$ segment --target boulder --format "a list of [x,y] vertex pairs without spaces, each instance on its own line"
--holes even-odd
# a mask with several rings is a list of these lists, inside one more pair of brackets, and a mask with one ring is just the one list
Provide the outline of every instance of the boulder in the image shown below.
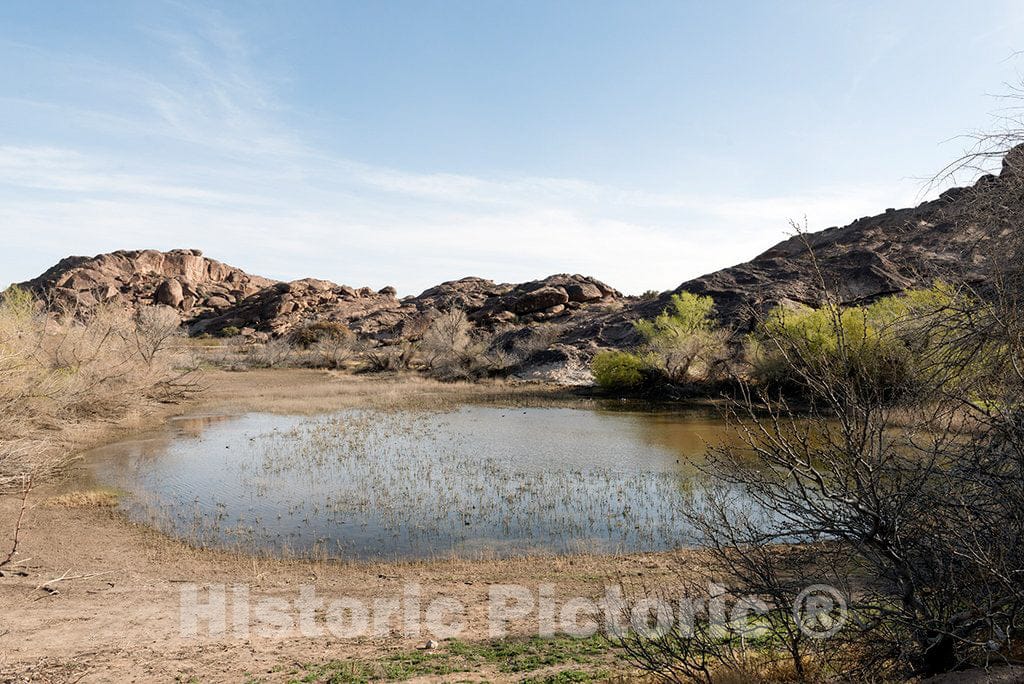
[[518,314],[527,314],[542,311],[558,305],[563,305],[569,301],[569,297],[564,289],[552,287],[543,287],[527,293],[518,298],[513,305],[512,310]]
[[184,292],[181,283],[175,279],[165,279],[158,287],[154,295],[154,302],[165,305],[176,309],[181,308],[184,300]]
[[232,304],[229,300],[221,296],[214,296],[207,299],[203,303],[205,307],[216,310],[225,309],[231,306]]
[[597,285],[587,282],[583,282],[566,285],[564,289],[570,301],[579,303],[592,301],[601,299],[604,295],[602,291]]

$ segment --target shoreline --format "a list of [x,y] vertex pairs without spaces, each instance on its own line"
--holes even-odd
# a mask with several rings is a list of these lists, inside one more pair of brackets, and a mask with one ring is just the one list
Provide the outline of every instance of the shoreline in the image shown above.
[[[41,485],[32,493],[16,564],[0,581],[0,672],[15,681],[31,674],[41,681],[77,680],[106,682],[114,670],[126,679],[241,681],[261,672],[259,681],[288,681],[273,669],[284,663],[316,664],[331,660],[367,662],[416,649],[426,637],[410,637],[393,628],[384,636],[337,639],[329,635],[316,638],[238,638],[231,634],[189,639],[178,634],[182,585],[245,585],[254,599],[286,599],[306,584],[325,596],[340,596],[371,602],[411,583],[420,586],[425,601],[455,596],[467,605],[466,641],[488,640],[488,587],[514,585],[535,589],[553,583],[559,595],[599,598],[607,585],[624,575],[643,582],[668,582],[690,551],[640,553],[623,555],[549,554],[489,559],[440,558],[387,561],[291,559],[212,549],[197,549],[95,502],[65,506],[54,497],[69,490],[66,482]],[[322,371],[274,370],[237,373],[210,371],[203,376],[208,391],[189,401],[155,410],[124,425],[74,433],[78,454],[136,433],[159,428],[172,419],[205,411],[321,412],[365,403],[369,392],[377,405],[402,406],[444,402],[589,403],[559,387],[496,384],[453,386],[414,377],[345,376]],[[532,636],[536,629],[527,619],[510,622],[510,637]],[[16,497],[0,498],[0,519],[13,519]],[[483,666],[481,672],[489,681],[508,679],[500,670]]]

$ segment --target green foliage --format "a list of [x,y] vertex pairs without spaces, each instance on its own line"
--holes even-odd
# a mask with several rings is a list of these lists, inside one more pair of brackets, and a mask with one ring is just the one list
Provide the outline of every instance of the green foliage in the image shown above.
[[290,334],[290,342],[295,345],[307,349],[319,342],[328,341],[342,341],[351,339],[354,335],[345,325],[335,321],[316,321],[297,328]]
[[9,320],[16,320],[23,323],[32,319],[35,314],[35,301],[31,293],[19,287],[12,285],[0,294],[0,308],[3,316]]
[[669,338],[678,339],[695,333],[711,331],[714,326],[714,302],[711,297],[695,295],[687,291],[671,296],[670,305],[652,321],[637,321],[634,325],[637,331],[648,341]]
[[[435,678],[462,672],[471,672],[490,667],[504,674],[516,674],[529,681],[563,683],[606,680],[611,673],[598,666],[619,651],[600,635],[584,638],[559,635],[551,638],[534,637],[475,642],[452,639],[436,650],[397,651],[377,661],[355,659],[306,665],[290,673],[289,682],[329,682],[333,684],[351,684],[373,681],[403,681],[408,679],[428,677]],[[567,664],[576,666],[561,673],[545,672],[549,668]]]
[[591,370],[596,381],[602,388],[610,390],[624,390],[638,387],[644,380],[648,366],[647,361],[636,355],[626,351],[602,351],[593,358]]
[[220,336],[225,338],[230,337],[235,337],[241,334],[240,329],[236,326],[227,326],[220,331]]
[[[800,385],[799,378],[812,369],[815,375],[826,373],[837,380],[849,381],[847,386],[858,392],[877,392],[894,398],[912,391],[916,380],[940,353],[946,353],[955,348],[947,343],[957,326],[957,311],[968,311],[974,304],[943,283],[937,282],[931,288],[914,290],[881,299],[867,306],[813,308],[804,306],[792,308],[779,307],[769,313],[748,340],[747,355],[752,365],[752,377],[761,384],[783,386]],[[971,362],[964,358],[965,373]]]
[[670,382],[681,384],[700,379],[709,379],[725,360],[727,355],[726,342],[727,334],[716,326],[714,316],[714,300],[710,297],[684,292],[672,296],[668,307],[654,319],[649,321],[638,321],[633,325],[645,340],[639,351],[651,370],[661,375]]

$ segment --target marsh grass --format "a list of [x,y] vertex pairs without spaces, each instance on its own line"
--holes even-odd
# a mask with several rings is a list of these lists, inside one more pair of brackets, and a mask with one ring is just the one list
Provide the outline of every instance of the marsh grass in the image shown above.
[[513,638],[485,641],[448,640],[435,650],[413,650],[399,651],[375,660],[354,659],[302,665],[287,673],[291,683],[326,682],[335,684],[377,681],[400,681],[424,677],[434,677],[485,670],[492,670],[506,677],[513,676],[525,681],[549,682],[575,682],[604,681],[612,675],[609,668],[617,653],[617,647],[602,637],[576,638],[565,634],[549,638]]
[[[280,555],[330,559],[397,559],[412,556],[436,559],[457,556],[480,559],[600,550],[609,553],[663,549],[685,544],[691,534],[679,512],[692,487],[662,447],[645,446],[615,432],[623,418],[550,408],[523,416],[524,408],[488,405],[451,411],[440,409],[435,395],[432,409],[362,408],[311,417],[250,414],[166,441],[154,441],[151,453],[111,452],[98,477],[132,494],[126,506],[131,515],[200,548],[227,548],[256,554],[269,549]],[[563,444],[537,427],[539,420],[575,438],[576,444]],[[587,435],[598,425],[613,442]]]
[[73,491],[50,497],[44,501],[45,505],[67,508],[113,508],[119,506],[120,498],[118,492],[108,489],[91,489],[85,490]]

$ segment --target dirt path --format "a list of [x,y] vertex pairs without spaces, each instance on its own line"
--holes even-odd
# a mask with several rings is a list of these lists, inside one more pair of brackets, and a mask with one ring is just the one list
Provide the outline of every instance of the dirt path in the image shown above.
[[[509,635],[534,635],[540,627],[538,609],[532,603],[549,590],[557,617],[570,597],[601,599],[621,575],[652,583],[669,580],[678,560],[668,553],[617,557],[588,556],[477,561],[453,560],[391,564],[349,564],[267,559],[194,549],[127,521],[99,500],[68,502],[51,489],[34,492],[23,530],[17,566],[0,579],[0,681],[307,681],[356,681],[368,677],[364,664],[387,661],[389,677],[519,679],[523,673],[505,671],[511,658],[527,659],[530,655],[476,651],[451,655],[462,642],[480,642],[493,638],[491,611],[502,610]],[[365,401],[370,392],[376,401],[436,400],[437,387],[417,381],[374,383],[303,372],[216,374],[207,378],[211,391],[189,409],[321,410]],[[436,636],[430,625],[449,627],[458,620],[464,623],[457,643],[438,640],[435,656],[421,658],[416,648]],[[201,607],[210,599],[213,586],[214,616],[225,615],[225,632],[212,634]],[[340,599],[368,610],[369,624],[360,631],[354,613],[332,612]],[[10,497],[0,500],[0,521],[13,521],[20,502]],[[268,599],[278,599],[278,629],[266,634],[274,620],[262,620]],[[562,665],[556,658],[537,657],[533,672],[557,672]],[[460,392],[496,397],[503,389],[473,388],[447,392],[446,398],[458,401]],[[248,606],[247,630],[235,627],[235,605]],[[303,634],[302,592],[313,592],[322,603],[310,602]],[[530,596],[531,610],[527,614],[523,595],[510,599],[504,587],[514,585]],[[313,666],[331,661],[352,661],[350,665],[320,672]],[[431,623],[428,609],[432,604],[452,609]],[[615,654],[594,655],[593,662],[614,667]],[[231,611],[215,608],[219,586]],[[536,390],[515,389],[524,402],[536,395]],[[191,634],[188,615],[197,616],[197,634]],[[248,601],[237,600],[236,585],[248,592]],[[563,660],[571,664],[582,660],[572,653]],[[200,606],[188,602],[194,587]],[[2,532],[4,548],[10,532],[6,523]],[[445,675],[446,669],[471,670]],[[389,602],[400,606],[389,614]]]

